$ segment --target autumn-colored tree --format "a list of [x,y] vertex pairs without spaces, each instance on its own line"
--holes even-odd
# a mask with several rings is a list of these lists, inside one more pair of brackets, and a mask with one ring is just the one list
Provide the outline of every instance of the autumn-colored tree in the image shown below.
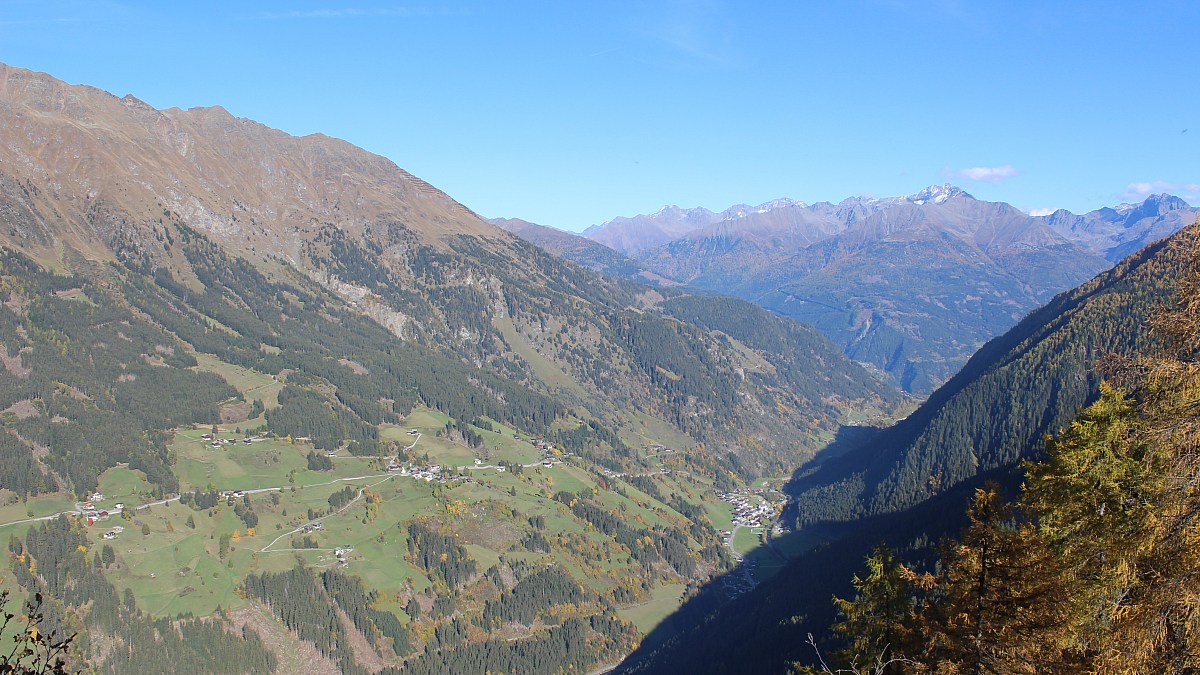
[[1115,672],[1186,672],[1200,670],[1200,223],[1196,223],[1171,243],[1185,251],[1173,301],[1156,313],[1150,324],[1157,347],[1132,359],[1116,360],[1114,370],[1132,392],[1139,410],[1139,440],[1148,447],[1145,465],[1161,480],[1161,491],[1153,496],[1153,517],[1142,535],[1130,586],[1112,610],[1112,630],[1101,658],[1101,668]]
[[1039,530],[1056,554],[1065,574],[1063,602],[1070,605],[1070,643],[1080,654],[1097,654],[1109,642],[1114,616],[1141,572],[1139,560],[1151,550],[1165,487],[1161,460],[1138,431],[1140,417],[1133,400],[1109,384],[1102,383],[1100,399],[1080,413],[1067,431],[1047,443],[1048,455],[1046,462],[1026,464],[1027,480],[1023,504],[1028,513],[1036,514]]
[[1133,357],[1108,357],[1105,369],[1110,381],[1101,385],[1100,395],[1059,438],[1048,441],[1046,461],[1025,464],[1027,479],[1019,504],[1003,502],[994,483],[976,491],[968,511],[969,525],[958,539],[944,542],[936,573],[914,574],[877,550],[868,561],[868,576],[855,579],[856,600],[835,600],[843,617],[836,629],[846,637],[853,673],[864,658],[882,664],[879,654],[892,618],[878,606],[894,586],[886,570],[898,569],[916,600],[912,629],[923,648],[905,654],[905,671],[947,673],[1095,672],[1100,673],[1200,672],[1200,225],[1196,223],[1170,242],[1181,262],[1174,299],[1151,320],[1153,348]]
[[927,600],[919,628],[926,650],[920,661],[933,672],[956,673],[1030,673],[1062,671],[1068,658],[1061,647],[1065,641],[1068,613],[1062,598],[1063,579],[1057,558],[1035,526],[1019,521],[1014,506],[1001,498],[998,484],[991,483],[976,490],[968,511],[969,524],[958,540],[949,540],[942,545],[939,572],[917,581]]
[[35,593],[32,600],[27,603],[23,624],[15,613],[3,611],[9,600],[9,591],[1,591],[0,596],[0,633],[8,635],[11,629],[16,629],[13,639],[13,647],[6,653],[0,653],[0,673],[17,675],[34,674],[64,674],[76,671],[67,669],[67,660],[71,646],[77,635],[73,634],[65,639],[56,635],[48,635],[40,630],[43,619],[41,608],[44,599],[41,593]]

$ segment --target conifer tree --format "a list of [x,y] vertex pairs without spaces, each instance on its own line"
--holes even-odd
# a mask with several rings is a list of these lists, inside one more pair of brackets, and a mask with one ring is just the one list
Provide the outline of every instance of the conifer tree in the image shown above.
[[834,603],[842,619],[831,627],[846,641],[844,647],[833,656],[854,671],[864,666],[882,673],[899,672],[899,660],[912,653],[915,636],[913,629],[914,617],[911,588],[906,578],[907,571],[886,545],[878,544],[866,559],[867,571],[865,575],[853,577],[855,596],[851,601],[834,597]]
[[937,672],[964,673],[1029,673],[1063,671],[1065,657],[1060,647],[1067,627],[1067,613],[1062,600],[1062,576],[1055,556],[1035,526],[1018,522],[1014,506],[1001,498],[998,485],[991,483],[976,491],[968,510],[969,524],[959,540],[943,543],[939,573],[915,580],[915,585],[925,590],[927,602],[920,626],[921,638],[926,646],[925,663]]
[[1062,436],[1048,442],[1048,460],[1043,463],[1026,465],[1027,481],[1023,503],[1028,511],[1036,515],[1041,532],[1064,567],[1068,587],[1062,598],[1071,608],[1071,642],[1079,652],[1094,653],[1108,641],[1114,610],[1129,591],[1139,573],[1138,559],[1149,552],[1164,488],[1162,468],[1153,466],[1157,458],[1137,432],[1138,415],[1133,401],[1108,383],[1101,383],[1101,398],[1086,409]]

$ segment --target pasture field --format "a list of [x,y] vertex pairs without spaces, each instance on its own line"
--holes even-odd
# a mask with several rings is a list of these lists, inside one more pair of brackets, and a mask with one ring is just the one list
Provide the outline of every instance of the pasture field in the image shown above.
[[683,592],[686,588],[681,584],[665,584],[654,589],[649,600],[630,607],[619,609],[617,613],[620,617],[633,623],[643,635],[648,634],[674,612],[680,605]]
[[18,502],[0,507],[0,523],[8,523],[32,517],[40,517],[49,515],[74,508],[74,500],[65,495],[56,493],[47,495],[39,495],[31,498],[26,502]]
[[[124,466],[119,466],[106,470],[99,478],[99,491],[105,495],[104,505],[110,502],[126,502],[141,501],[140,497],[145,497],[151,493],[152,489],[143,472],[138,470],[132,470]],[[135,496],[140,499],[134,500]]]
[[[403,458],[413,471],[434,463],[459,476],[444,483],[386,471],[390,457],[362,458],[337,452],[328,471],[309,471],[307,457],[314,449],[311,443],[266,435],[235,433],[231,425],[218,425],[214,448],[211,424],[177,429],[168,446],[182,492],[245,491],[242,496],[220,497],[214,507],[199,509],[175,499],[150,506],[152,490],[142,473],[120,465],[99,476],[102,509],[124,501],[129,519],[115,514],[87,529],[94,553],[111,546],[117,561],[102,571],[121,593],[130,592],[142,610],[153,616],[200,615],[248,606],[238,589],[248,574],[286,571],[300,562],[315,570],[342,566],[379,594],[378,605],[408,620],[401,608],[413,592],[424,593],[435,584],[423,569],[408,560],[408,523],[419,518],[454,534],[482,572],[503,561],[561,565],[580,583],[603,595],[641,567],[622,546],[551,497],[561,491],[587,496],[636,528],[681,527],[686,533],[690,524],[667,504],[676,496],[701,507],[717,529],[730,527],[730,507],[714,499],[711,480],[687,473],[684,455],[646,450],[651,479],[662,500],[619,478],[603,477],[599,469],[576,457],[543,467],[543,455],[523,432],[487,419],[489,429],[475,427],[485,446],[471,449],[442,436],[449,417],[419,406],[400,424],[380,426],[380,439],[410,449]],[[645,635],[677,609],[685,586],[660,570],[649,574],[641,601],[618,611]],[[270,407],[282,384],[271,378],[198,354],[199,368],[220,374],[238,390]],[[27,508],[39,516],[74,509],[74,500],[60,494],[0,507],[0,523],[24,519]],[[759,559],[759,578],[779,561],[744,527],[734,541],[739,550]],[[530,551],[524,545],[533,530],[531,517],[541,516],[550,552]],[[660,431],[647,424],[640,441],[649,443]],[[253,528],[237,512],[250,504]],[[350,549],[343,563],[333,556],[337,547]],[[503,462],[523,467],[502,472],[493,467]],[[350,503],[330,498],[349,488]],[[124,529],[109,540],[103,537],[116,526]]]
[[720,501],[708,501],[703,504],[707,516],[717,530],[727,530],[732,529],[733,523],[732,506],[728,502]]
[[735,533],[733,539],[733,548],[741,555],[745,556],[753,550],[761,545],[759,535],[755,534],[749,527],[739,527]]
[[192,353],[197,362],[196,370],[213,373],[219,376],[247,398],[253,400],[261,400],[267,408],[278,407],[277,394],[284,384],[271,376],[223,361],[212,355],[200,353]]

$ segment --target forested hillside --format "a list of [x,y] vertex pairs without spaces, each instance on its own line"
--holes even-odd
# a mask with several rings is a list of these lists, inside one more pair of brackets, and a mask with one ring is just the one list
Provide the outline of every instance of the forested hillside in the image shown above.
[[843,521],[904,509],[970,478],[1039,455],[1044,435],[1058,432],[1098,393],[1097,359],[1108,353],[1130,354],[1147,346],[1146,317],[1165,299],[1195,232],[1194,228],[1143,250],[1078,288],[1062,294],[1021,321],[1015,328],[984,346],[959,373],[936,392],[911,416],[869,439],[862,446],[817,467],[805,468],[792,484],[796,497],[798,526],[829,521]]
[[[81,274],[92,261],[121,263],[127,291],[145,312],[177,335],[195,333],[180,320],[215,322],[228,329],[197,337],[196,349],[269,374],[305,362],[342,391],[339,404],[370,425],[389,418],[381,400],[395,401],[398,414],[417,400],[466,420],[482,414],[507,421],[530,420],[530,431],[596,429],[598,447],[641,432],[629,422],[638,415],[673,426],[690,445],[720,446],[738,456],[746,476],[784,471],[816,450],[812,429],[831,431],[845,410],[817,395],[781,407],[773,402],[786,387],[766,376],[746,380],[737,373],[784,356],[745,349],[655,309],[660,293],[582,269],[508,235],[385,159],[322,135],[297,138],[230,115],[220,108],[159,111],[129,96],[121,100],[93,88],[68,86],[46,75],[2,66],[2,126],[8,139],[0,182],[9,226],[0,239],[44,265]],[[837,396],[868,408],[896,400],[888,387],[815,341],[811,357],[825,360],[841,379]],[[339,355],[363,364],[366,375],[354,373],[330,357],[337,348],[326,335],[376,353]],[[376,365],[391,353],[420,354],[411,365]],[[370,318],[381,330],[341,319],[346,312]],[[359,429],[351,439],[369,452],[369,432]],[[354,427],[343,414],[336,428]],[[42,151],[42,137],[59,139]],[[319,436],[332,442],[332,426]]]
[[1048,444],[1044,462],[1025,462],[1023,487],[1011,502],[994,482],[976,490],[967,509],[968,527],[939,547],[938,563],[925,571],[901,560],[887,546],[878,546],[867,560],[867,572],[854,578],[854,594],[835,601],[841,620],[832,627],[841,639],[832,667],[877,664],[892,672],[1189,672],[1199,666],[1195,575],[1200,565],[1194,544],[1200,507],[1196,484],[1200,382],[1198,376],[1200,262],[1193,233],[1186,245],[1173,299],[1152,314],[1143,330],[1154,332],[1156,343],[1107,364],[1112,380],[1101,385],[1101,396]]

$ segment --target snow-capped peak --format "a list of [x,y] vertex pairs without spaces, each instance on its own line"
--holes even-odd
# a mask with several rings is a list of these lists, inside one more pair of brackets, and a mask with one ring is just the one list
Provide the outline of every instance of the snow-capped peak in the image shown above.
[[935,185],[926,188],[920,192],[909,196],[904,199],[909,202],[918,205],[922,205],[927,203],[940,204],[953,197],[960,196],[965,196],[969,197],[971,196],[961,189],[948,183],[939,186]]
[[726,221],[740,219],[755,214],[763,214],[780,208],[807,208],[808,203],[788,198],[779,198],[754,206],[743,204],[737,204],[730,207],[720,214]]
[[808,206],[806,202],[785,198],[779,198],[761,204],[754,209],[753,213],[764,213],[781,208],[805,208]]

